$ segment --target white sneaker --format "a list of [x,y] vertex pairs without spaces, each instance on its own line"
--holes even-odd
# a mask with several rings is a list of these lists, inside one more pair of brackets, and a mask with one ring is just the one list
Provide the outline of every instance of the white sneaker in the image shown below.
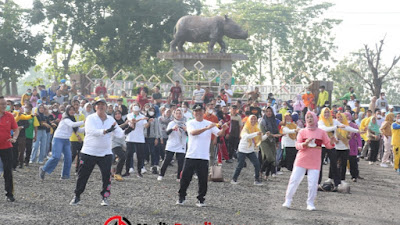
[[147,172],[146,168],[143,167],[141,170],[141,174],[143,174]]
[[193,177],[194,179],[198,179],[198,178],[197,174],[194,174]]
[[230,182],[230,183],[235,185],[239,183],[238,182],[232,179]]
[[272,177],[275,178],[276,176],[275,172],[273,175],[272,173]]
[[185,202],[185,200],[181,200],[181,199],[177,201],[176,204],[177,205],[183,206]]
[[109,206],[109,203],[107,198],[103,198],[103,199],[100,204],[103,206]]
[[198,201],[196,204],[197,207],[204,207],[207,205],[203,202]]
[[164,180],[163,179],[163,176],[158,176],[157,180],[160,181]]
[[282,205],[282,207],[289,209],[290,209],[291,205],[289,202],[285,201]]
[[278,175],[282,175],[284,173],[281,171],[277,171],[276,175],[277,174]]
[[307,205],[307,210],[311,211],[315,211],[316,210],[315,206],[311,205]]
[[346,175],[351,175],[350,171],[346,171]]
[[387,168],[389,166],[385,163],[381,163],[380,166],[384,168]]
[[369,165],[373,165],[375,163],[371,161],[370,160]]
[[132,168],[130,168],[129,171],[129,173],[134,173],[134,169]]

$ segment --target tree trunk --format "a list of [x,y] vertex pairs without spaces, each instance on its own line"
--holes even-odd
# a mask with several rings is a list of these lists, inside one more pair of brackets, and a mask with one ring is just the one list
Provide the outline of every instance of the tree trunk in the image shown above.
[[12,96],[16,96],[18,95],[17,80],[16,78],[12,78],[11,83],[11,94]]
[[8,76],[5,80],[5,85],[6,91],[5,95],[7,96],[10,95],[10,82]]
[[271,82],[272,86],[274,83],[273,67],[272,56],[272,36],[270,36],[269,39],[269,62]]

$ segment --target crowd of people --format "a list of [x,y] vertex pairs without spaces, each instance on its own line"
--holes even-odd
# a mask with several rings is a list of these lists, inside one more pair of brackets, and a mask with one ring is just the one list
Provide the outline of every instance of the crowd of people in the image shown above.
[[[286,168],[291,174],[283,206],[289,208],[297,188],[306,174],[308,178],[308,188],[307,210],[315,210],[314,202],[318,190],[327,190],[326,183],[332,184],[332,192],[346,184],[346,175],[350,175],[352,182],[363,179],[357,165],[360,159],[368,160],[370,165],[378,164],[382,167],[392,167],[400,175],[400,114],[393,115],[383,92],[379,99],[373,98],[368,109],[362,109],[352,87],[342,99],[343,105],[330,105],[329,94],[322,85],[316,98],[309,88],[293,101],[276,100],[271,92],[262,107],[258,88],[248,94],[247,102],[233,101],[233,92],[228,84],[215,95],[209,87],[202,88],[200,83],[196,85],[192,99],[185,101],[179,81],[174,84],[164,102],[159,86],[155,86],[150,97],[150,90],[142,84],[138,86],[136,99],[130,104],[126,92],[114,103],[107,102],[107,89],[102,81],[95,89],[95,97],[89,100],[77,89],[74,80],[69,87],[64,79],[58,85],[55,81],[47,90],[43,84],[28,90],[17,103],[0,96],[0,167],[4,177],[7,200],[14,202],[12,171],[40,163],[38,175],[41,180],[50,175],[62,159],[63,163],[60,179],[71,179],[71,166],[75,162],[73,170],[77,177],[75,195],[70,204],[79,204],[89,177],[96,164],[100,169],[102,177],[101,205],[107,206],[111,188],[111,176],[116,182],[134,174],[141,179],[147,173],[156,174],[155,179],[162,182],[168,169],[173,163],[177,162],[176,178],[180,185],[177,205],[185,204],[186,191],[194,175],[199,180],[198,207],[204,206],[210,166],[238,162],[230,181],[232,185],[238,185],[241,171],[246,165],[248,157],[254,168],[254,185],[258,186],[278,175]],[[322,182],[323,166],[329,164],[329,178]]]

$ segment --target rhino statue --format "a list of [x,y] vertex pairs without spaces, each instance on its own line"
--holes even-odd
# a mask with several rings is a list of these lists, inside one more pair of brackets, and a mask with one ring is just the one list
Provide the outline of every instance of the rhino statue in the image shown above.
[[174,29],[174,39],[170,43],[170,52],[176,52],[176,46],[178,46],[179,52],[184,52],[183,46],[185,42],[201,43],[202,42],[209,42],[208,47],[208,51],[209,53],[213,52],[213,48],[216,42],[220,45],[221,49],[220,52],[224,54],[226,50],[226,46],[223,40],[223,36],[225,35],[230,38],[235,39],[244,39],[248,38],[248,31],[243,30],[239,25],[226,15],[224,17],[220,16],[208,17],[196,16],[188,15],[180,18],[177,22]]

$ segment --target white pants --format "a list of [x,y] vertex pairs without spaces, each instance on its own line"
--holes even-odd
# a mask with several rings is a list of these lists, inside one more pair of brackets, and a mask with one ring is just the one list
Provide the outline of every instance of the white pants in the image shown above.
[[[289,204],[290,205],[292,201],[294,195],[299,185],[303,179],[307,169],[305,168],[294,166],[288,185],[285,202]],[[314,201],[316,197],[318,188],[319,170],[313,170],[309,169],[307,174],[308,182],[308,194],[307,205],[312,206],[314,206]]]
[[389,158],[392,152],[391,142],[392,138],[391,136],[386,137],[385,135],[384,138],[384,152],[382,160],[382,163],[390,163],[390,162]]

